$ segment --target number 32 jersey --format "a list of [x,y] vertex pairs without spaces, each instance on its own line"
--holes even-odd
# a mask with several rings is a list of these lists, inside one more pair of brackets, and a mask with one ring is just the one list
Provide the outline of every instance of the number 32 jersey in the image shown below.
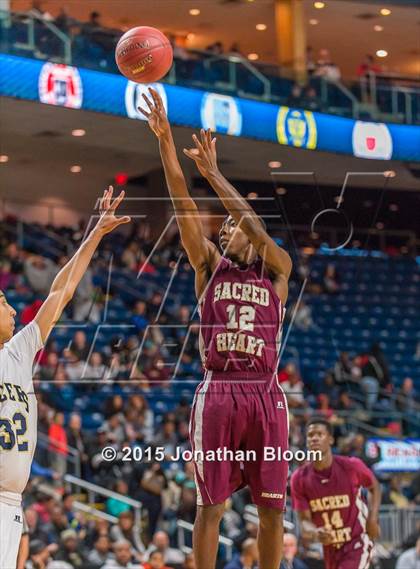
[[262,260],[258,259],[244,268],[239,267],[223,256],[212,277],[200,306],[201,325],[200,330],[200,349],[204,367],[208,370],[230,372],[274,373],[277,371],[284,309],[276,293]]
[[37,435],[37,404],[32,381],[32,369],[35,356],[42,347],[42,341],[40,331],[36,322],[32,322],[24,328],[0,349],[0,500],[9,504],[20,505],[21,495],[25,488],[29,478],[31,465],[36,445]]

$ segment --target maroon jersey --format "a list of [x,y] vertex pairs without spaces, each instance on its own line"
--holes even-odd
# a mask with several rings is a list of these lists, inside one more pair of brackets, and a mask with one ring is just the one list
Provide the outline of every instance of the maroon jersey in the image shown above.
[[213,274],[205,295],[200,305],[201,327],[201,354],[204,366],[207,370],[232,372],[237,371],[269,374],[277,372],[284,309],[274,289],[271,281],[261,259],[256,260],[245,268],[241,268],[235,265],[228,259],[223,257]]
[[362,496],[362,488],[372,486],[374,477],[370,469],[358,458],[334,455],[331,468],[319,471],[310,463],[298,468],[294,473],[291,479],[292,504],[294,509],[298,511],[310,510],[313,522],[317,527],[328,526],[334,531],[334,544],[324,547],[324,554],[327,567],[341,567],[342,562],[337,563],[337,556],[343,557],[342,551],[348,555],[352,552],[360,552],[361,558],[360,567],[365,567],[362,556],[366,552],[365,565],[368,560],[370,541],[366,533],[367,505]]

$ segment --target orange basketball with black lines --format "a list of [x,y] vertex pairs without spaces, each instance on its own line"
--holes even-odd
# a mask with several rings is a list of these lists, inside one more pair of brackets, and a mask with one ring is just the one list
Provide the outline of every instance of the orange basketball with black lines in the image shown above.
[[159,30],[155,28],[146,26],[141,26],[130,29],[119,40],[116,48],[115,57],[117,65],[121,73],[128,79],[138,83],[149,83],[157,81],[163,78],[168,72],[171,67],[173,59],[173,50],[168,38]]

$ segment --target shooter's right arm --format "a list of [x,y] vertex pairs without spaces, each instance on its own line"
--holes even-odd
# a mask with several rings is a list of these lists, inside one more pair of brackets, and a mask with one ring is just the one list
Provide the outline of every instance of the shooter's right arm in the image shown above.
[[180,166],[169,122],[161,98],[155,90],[149,89],[153,101],[144,95],[144,99],[149,110],[138,108],[146,117],[150,127],[159,140],[159,147],[169,193],[173,204],[183,246],[187,253],[190,262],[196,272],[212,270],[219,255],[216,246],[205,237],[197,206],[191,197],[188,190],[184,175]]

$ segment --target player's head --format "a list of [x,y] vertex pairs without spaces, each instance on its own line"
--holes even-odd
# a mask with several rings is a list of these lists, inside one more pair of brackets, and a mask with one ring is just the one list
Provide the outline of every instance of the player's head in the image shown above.
[[[242,229],[240,225],[238,226],[232,216],[228,215],[223,222],[219,234],[219,243],[224,255],[230,259],[239,262],[250,262],[257,254],[248,237]],[[260,218],[259,218],[264,228],[266,227],[264,221]]]
[[334,442],[333,431],[331,424],[327,420],[322,417],[313,417],[308,421],[306,428],[306,442],[308,450],[321,451],[322,455],[330,451]]
[[12,338],[15,326],[15,320],[16,312],[12,306],[8,303],[4,292],[0,290],[0,347]]

